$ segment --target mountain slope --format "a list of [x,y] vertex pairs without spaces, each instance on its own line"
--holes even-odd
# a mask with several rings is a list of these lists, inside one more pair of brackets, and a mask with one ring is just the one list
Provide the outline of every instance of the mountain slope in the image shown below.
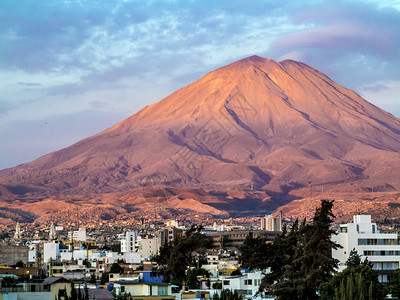
[[128,190],[148,185],[158,185],[182,187],[202,187],[206,189],[222,189],[228,187],[241,189],[252,188],[283,197],[289,194],[297,196],[304,194],[309,184],[351,190],[349,183],[356,183],[365,190],[377,184],[395,190],[400,188],[400,179],[395,176],[400,165],[400,120],[364,100],[354,92],[339,85],[320,72],[302,63],[288,60],[279,63],[270,59],[252,56],[210,72],[200,79],[106,130],[64,149],[46,155],[32,162],[9,169],[0,172],[0,182],[8,191],[20,196],[74,194],[100,194]]

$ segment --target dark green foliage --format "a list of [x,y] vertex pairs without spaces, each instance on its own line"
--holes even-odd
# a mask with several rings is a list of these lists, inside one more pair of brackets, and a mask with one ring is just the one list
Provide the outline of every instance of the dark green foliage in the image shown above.
[[393,296],[399,298],[400,298],[400,269],[398,269],[393,272],[392,277],[390,283],[390,291],[392,295]]
[[16,267],[23,267],[24,265],[24,263],[20,260],[16,262]]
[[200,261],[202,256],[204,256],[206,248],[209,247],[210,243],[209,239],[201,233],[202,227],[200,226],[193,226],[183,235],[178,235],[172,243],[163,246],[160,250],[160,254],[154,257],[153,261],[157,263],[157,269],[153,271],[153,275],[162,275],[165,282],[166,281],[171,281],[179,285],[186,281],[187,273],[186,275],[187,267],[200,267]]
[[15,287],[17,285],[18,281],[16,278],[9,276],[11,277],[3,277],[2,280],[1,285],[2,283],[2,287]]
[[268,243],[266,238],[260,237],[254,238],[251,231],[247,236],[244,243],[240,248],[240,254],[239,261],[242,267],[250,270],[259,269],[264,269],[268,267],[270,262],[270,258],[272,254],[273,248],[272,244]]
[[84,289],[84,294],[85,292],[83,300],[89,300],[89,291],[86,283],[85,282]]
[[214,295],[212,299],[215,300],[244,300],[243,295],[239,295],[239,294],[236,289],[234,292],[233,292],[229,290],[223,290],[219,296],[216,292]]
[[78,298],[78,296],[75,288],[74,281],[71,281],[71,293],[69,299],[70,300],[77,300]]
[[114,252],[116,252],[120,253],[121,251],[121,245],[120,243],[116,243],[111,246],[111,250]]
[[189,288],[194,289],[199,289],[200,287],[200,282],[197,280],[197,276],[202,276],[202,277],[206,276],[207,277],[209,276],[209,272],[206,270],[202,268],[193,268],[187,271],[187,284]]
[[240,270],[241,269],[237,269],[235,270],[230,274],[231,276],[240,275],[242,274]]
[[284,225],[282,233],[275,240],[269,251],[270,255],[267,259],[266,265],[270,267],[270,273],[266,274],[260,286],[260,292],[267,292],[281,299],[318,299],[317,290],[320,284],[330,280],[335,269],[337,267],[338,261],[332,258],[332,250],[340,246],[332,241],[331,237],[335,232],[331,227],[334,217],[332,211],[333,201],[321,200],[321,206],[316,209],[312,222],[308,224],[305,220],[299,225],[298,220],[294,223],[289,232]]
[[345,264],[348,267],[356,267],[361,264],[361,257],[354,248],[353,248],[350,253],[348,258]]
[[227,245],[229,241],[228,237],[225,235],[224,234],[221,238],[221,241],[220,241],[222,249],[225,250]]
[[357,267],[349,266],[341,272],[335,274],[333,278],[328,282],[321,284],[320,289],[321,300],[358,299],[370,299],[379,300],[384,299],[388,292],[388,289],[385,284],[379,282],[378,277],[378,273],[369,266],[361,262]]
[[100,284],[103,285],[107,282],[109,281],[109,274],[108,272],[104,272],[104,274],[103,272],[100,278]]
[[218,281],[214,283],[213,282],[212,288],[215,289],[222,289],[222,282],[218,282]]
[[111,273],[115,273],[122,274],[123,272],[123,268],[117,263],[113,263],[111,266],[111,267],[109,272]]
[[77,294],[77,298],[78,300],[82,300],[83,299],[81,291],[81,289],[79,286]]
[[88,282],[92,283],[96,283],[96,275],[94,271],[92,274],[91,272],[90,281]]

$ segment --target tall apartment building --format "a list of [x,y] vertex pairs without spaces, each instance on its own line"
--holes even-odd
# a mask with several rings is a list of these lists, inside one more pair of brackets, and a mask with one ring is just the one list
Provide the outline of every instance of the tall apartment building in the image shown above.
[[344,269],[351,250],[355,249],[362,258],[363,261],[366,258],[373,263],[373,269],[379,272],[379,280],[382,282],[389,282],[393,271],[400,267],[400,244],[397,233],[380,233],[377,227],[376,223],[372,223],[371,219],[371,215],[355,215],[352,223],[342,224],[340,226],[338,234],[333,236],[332,240],[341,245],[343,248],[332,251],[332,256],[340,261],[339,270],[340,271]]
[[267,215],[263,218],[261,218],[261,222],[260,227],[261,230],[274,231],[282,231],[282,211],[279,216],[280,217],[272,217],[271,215]]
[[124,233],[121,237],[120,243],[121,241],[121,251],[122,253],[129,252],[135,252],[135,246],[137,238],[137,232],[135,231],[126,231],[125,234]]
[[175,227],[167,227],[163,229],[162,229],[157,232],[157,235],[160,240],[160,246],[162,247],[163,245],[173,241],[177,236],[178,235],[182,233],[182,230]]

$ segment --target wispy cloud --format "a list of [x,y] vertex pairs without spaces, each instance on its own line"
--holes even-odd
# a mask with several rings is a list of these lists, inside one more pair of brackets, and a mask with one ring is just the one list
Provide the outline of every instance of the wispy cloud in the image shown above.
[[[377,82],[396,82],[400,81],[400,21],[400,6],[393,1],[366,0],[362,1],[272,1],[252,0],[216,1],[212,0],[196,1],[177,0],[173,1],[142,1],[136,0],[94,1],[19,1],[5,0],[0,2],[0,43],[0,93],[3,98],[0,103],[0,126],[6,126],[9,122],[40,119],[54,115],[67,114],[73,115],[88,110],[99,113],[108,110],[125,115],[154,102],[211,70],[238,59],[255,54],[279,60],[288,58],[300,60],[324,72],[333,79],[350,88],[360,90]],[[370,96],[379,97],[376,92]]]

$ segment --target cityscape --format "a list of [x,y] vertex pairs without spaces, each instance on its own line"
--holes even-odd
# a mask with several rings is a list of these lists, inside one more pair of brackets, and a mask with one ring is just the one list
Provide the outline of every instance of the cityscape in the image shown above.
[[0,300],[334,300],[400,300],[400,0],[293,1],[235,0],[225,1],[203,0],[124,0],[102,1],[96,0],[26,1],[4,0],[0,2],[0,251]]

